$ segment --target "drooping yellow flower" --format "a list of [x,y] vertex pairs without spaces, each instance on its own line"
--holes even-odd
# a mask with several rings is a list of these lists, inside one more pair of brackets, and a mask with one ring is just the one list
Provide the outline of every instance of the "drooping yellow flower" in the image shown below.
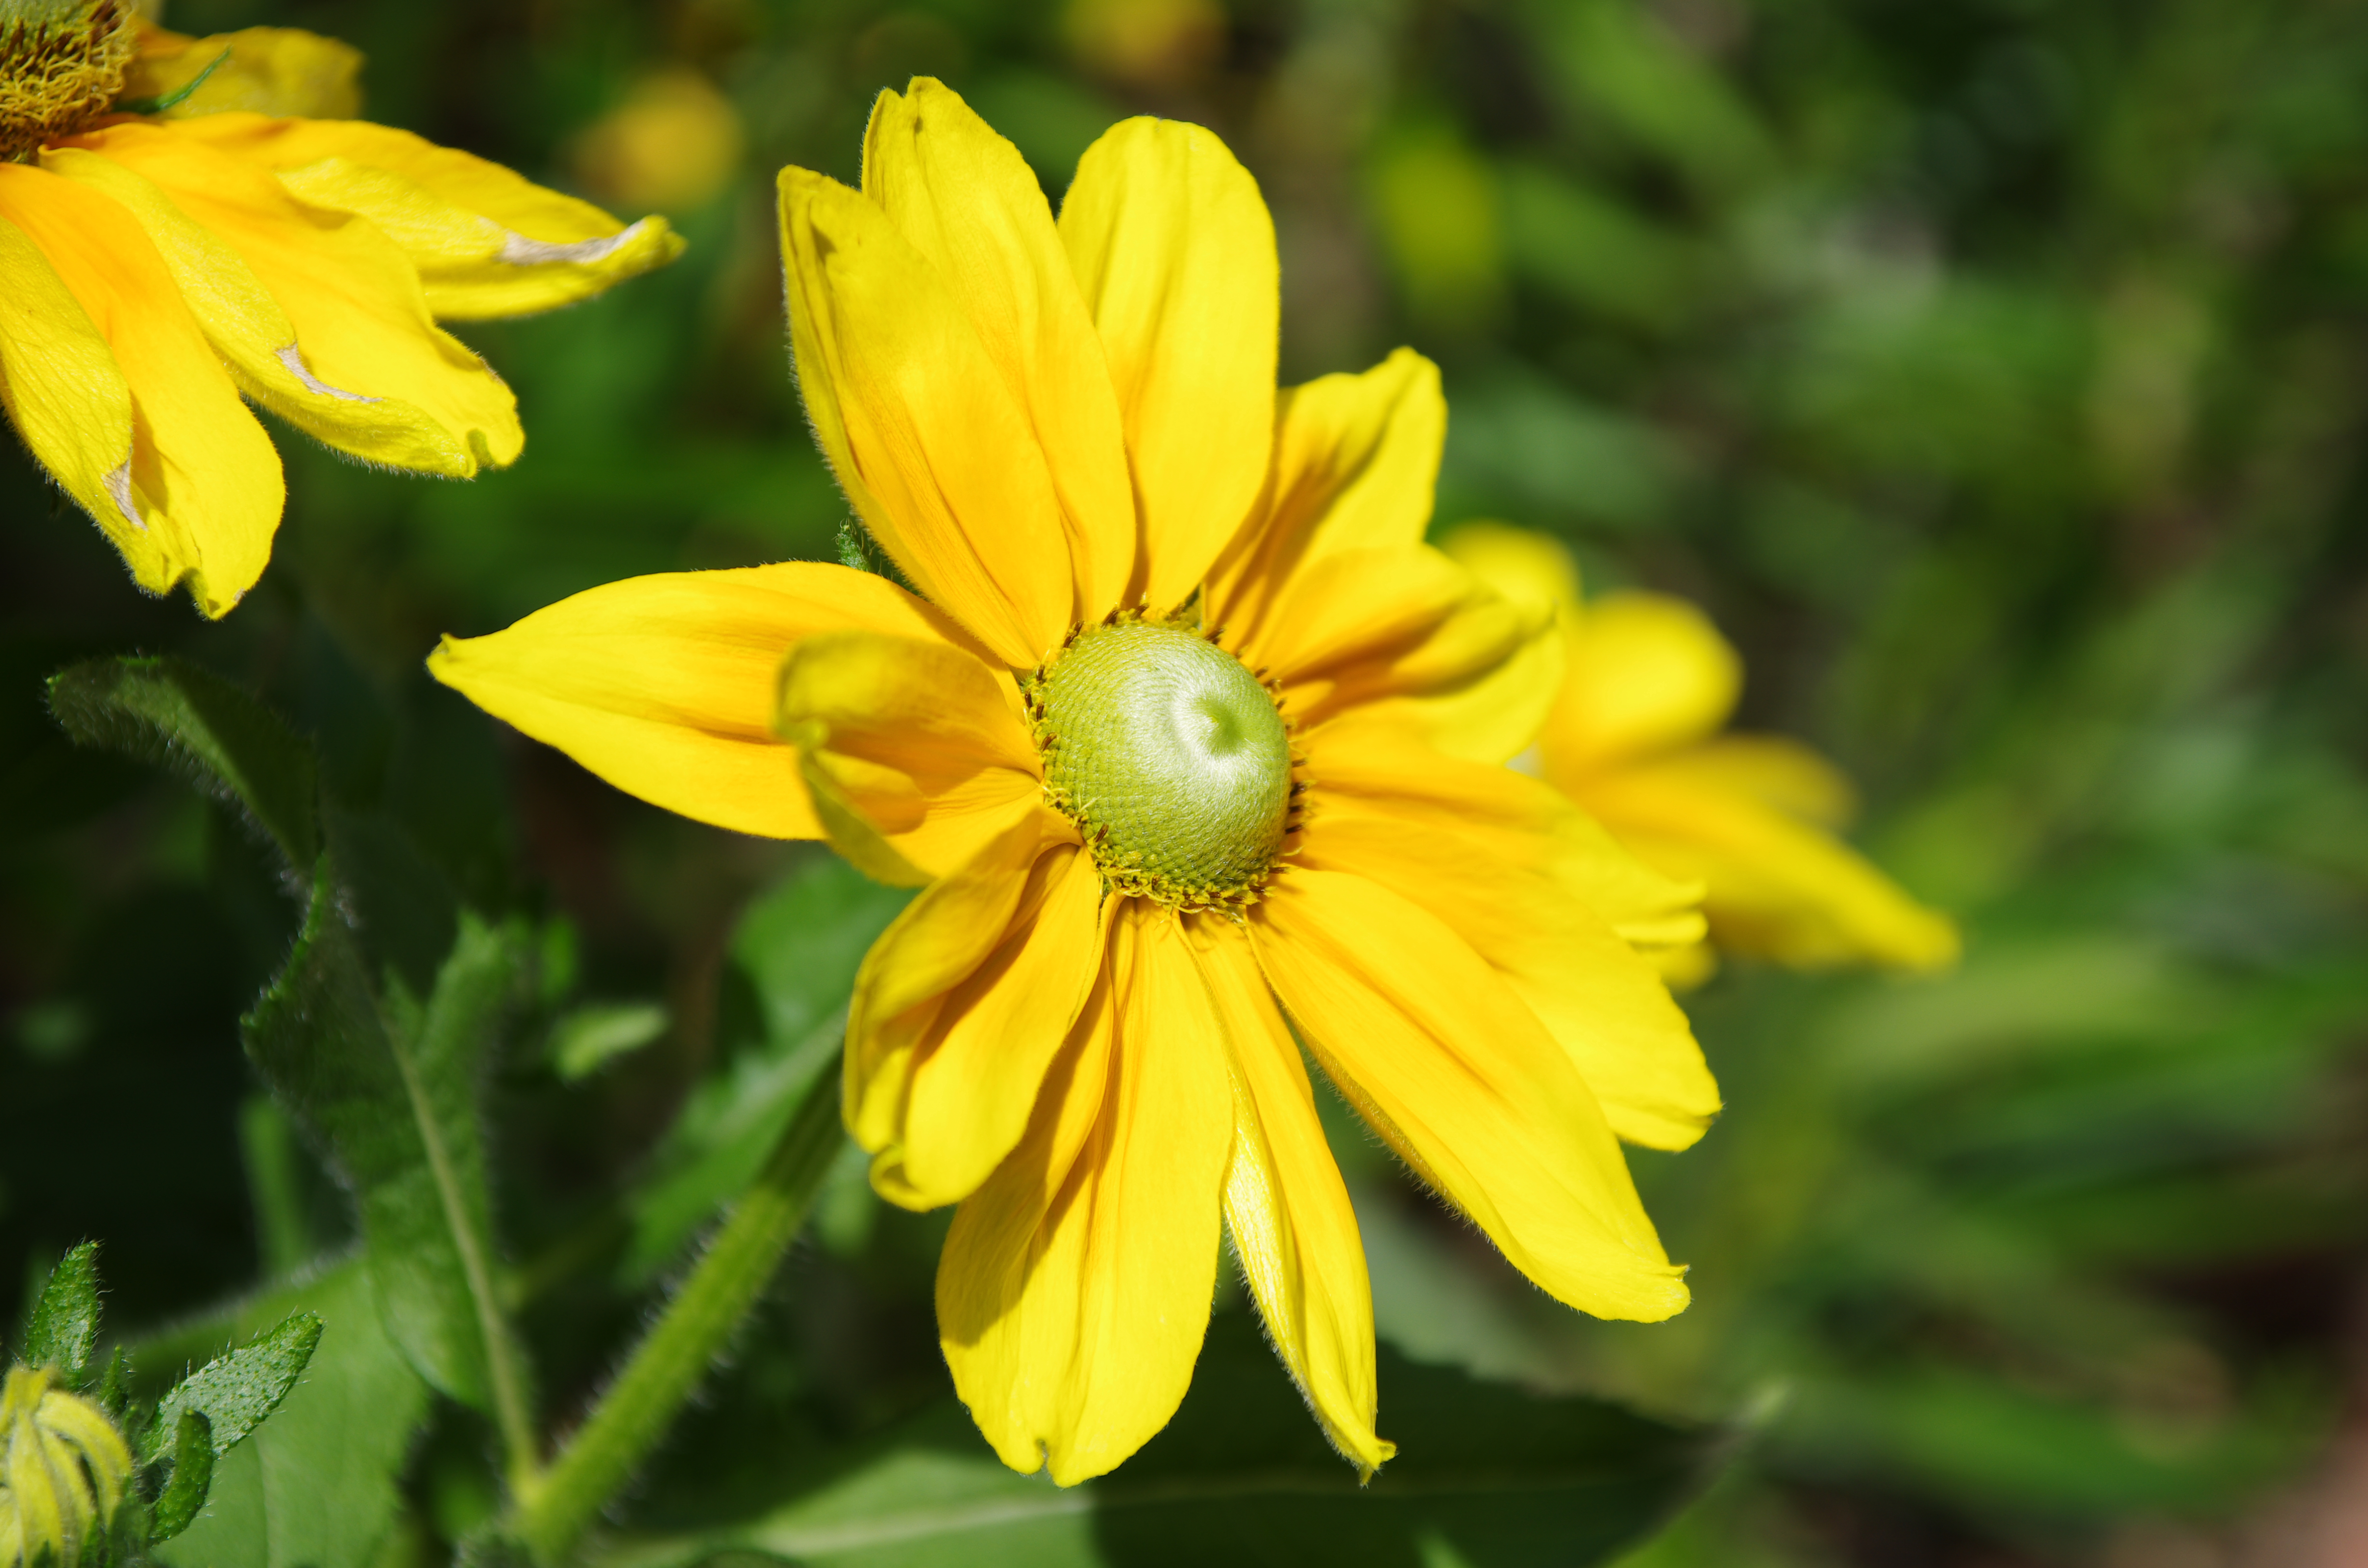
[[85,1545],[110,1522],[130,1482],[133,1459],[122,1437],[97,1405],[54,1384],[47,1369],[11,1368],[0,1391],[0,1568],[45,1561],[59,1568],[72,1568]]
[[1646,871],[1547,787],[1500,766],[1531,739],[1560,658],[1550,618],[1521,611],[1422,541],[1446,418],[1434,368],[1413,353],[1277,393],[1278,270],[1270,220],[1252,179],[1208,131],[1147,118],[1116,126],[1087,153],[1056,221],[1021,157],[947,88],[925,79],[875,107],[860,191],[792,167],[779,181],[793,348],[812,426],[863,523],[916,591],[838,565],[805,563],[639,578],[585,592],[489,637],[445,642],[430,668],[491,712],[650,801],[740,832],[828,839],[875,877],[926,886],[861,966],[848,1025],[844,1112],[882,1195],[916,1210],[959,1202],[938,1282],[941,1342],[962,1397],[1001,1457],[1067,1484],[1111,1469],[1167,1422],[1186,1390],[1209,1313],[1223,1223],[1284,1362],[1337,1447],[1364,1472],[1381,1462],[1369,1286],[1354,1212],[1322,1132],[1300,1041],[1376,1131],[1547,1292],[1600,1316],[1657,1321],[1688,1299],[1631,1186],[1617,1139],[1681,1148],[1716,1110],[1715,1091],[1682,1017],[1631,943],[1694,939],[1693,892]]
[[1710,943],[1660,953],[1664,972],[1679,983],[1705,979],[1714,962],[1712,945],[1808,969],[1860,962],[1925,971],[1954,961],[1960,943],[1952,922],[1915,900],[1836,835],[1854,812],[1854,792],[1845,776],[1811,749],[1783,737],[1722,733],[1740,693],[1741,659],[1698,608],[1676,597],[1644,592],[1610,593],[1582,606],[1577,570],[1564,546],[1542,534],[1482,521],[1460,526],[1442,540],[1442,548],[1508,597],[1560,616],[1568,655],[1562,688],[1539,741],[1539,770],[1649,866],[1703,885]]
[[573,302],[677,255],[681,242],[655,217],[625,227],[596,208],[536,186],[505,168],[383,126],[324,117],[353,112],[356,56],[343,44],[281,28],[189,40],[139,23],[121,0],[9,0],[0,10],[0,400],[31,453],[120,550],[140,586],[160,594],[185,581],[206,616],[226,614],[264,570],[285,498],[279,456],[244,396],[335,449],[375,464],[462,478],[513,461],[524,443],[512,394],[492,369],[435,321],[519,314]]

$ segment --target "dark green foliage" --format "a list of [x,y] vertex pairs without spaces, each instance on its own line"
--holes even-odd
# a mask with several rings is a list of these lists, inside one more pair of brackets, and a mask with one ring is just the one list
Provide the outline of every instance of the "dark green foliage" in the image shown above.
[[1033,1568],[1145,1568],[1224,1562],[1270,1564],[1336,1562],[1408,1568],[1445,1560],[1482,1568],[1602,1562],[1662,1519],[1695,1487],[1717,1445],[1713,1435],[1655,1422],[1594,1400],[1544,1398],[1383,1352],[1383,1430],[1401,1435],[1401,1453],[1365,1488],[1324,1441],[1247,1312],[1233,1310],[1214,1318],[1189,1397],[1168,1427],[1117,1472],[1066,1491],[1005,1469],[983,1449],[962,1407],[948,1400],[886,1434],[859,1460],[791,1484],[789,1500],[762,1517],[699,1538],[621,1540],[599,1562],[676,1568],[745,1551],[819,1566],[894,1562],[905,1568],[1008,1563]]
[[280,720],[232,683],[182,659],[163,657],[107,660],[75,666],[51,678],[49,692],[51,711],[78,743],[122,753],[171,768],[201,791],[233,806],[268,836],[292,868],[311,868],[321,849],[316,769],[311,751]]

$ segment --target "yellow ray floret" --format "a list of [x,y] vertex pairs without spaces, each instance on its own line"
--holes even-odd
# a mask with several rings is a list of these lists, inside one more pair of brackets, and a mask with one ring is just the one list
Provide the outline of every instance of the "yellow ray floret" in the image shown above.
[[284,500],[279,459],[247,399],[335,449],[370,463],[462,479],[516,460],[525,440],[511,393],[488,366],[436,322],[534,312],[571,302],[672,258],[681,242],[655,217],[630,225],[483,160],[354,119],[359,55],[336,41],[271,28],[192,40],[138,23],[111,0],[94,0],[66,23],[16,35],[0,57],[0,141],[17,155],[0,168],[0,395],[30,452],[117,545],[142,587],[160,594],[184,583],[208,617],[227,613],[267,565]]
[[958,1390],[998,1454],[1067,1485],[1118,1465],[1168,1420],[1191,1379],[1225,1233],[1282,1362],[1330,1440],[1363,1476],[1383,1463],[1372,1306],[1355,1212],[1324,1136],[1300,1042],[1382,1137],[1545,1291],[1594,1314],[1654,1321],[1688,1300],[1631,1184],[1618,1140],[1678,1149],[1701,1135],[1718,1097],[1684,1019],[1636,946],[1697,940],[1696,890],[1645,867],[1549,787],[1504,767],[1544,723],[1565,656],[1554,612],[1506,597],[1423,540],[1446,418],[1436,369],[1414,354],[1280,392],[1273,384],[1279,292],[1271,226],[1251,177],[1206,131],[1154,119],[1118,125],[1088,152],[1057,219],[1017,153],[943,85],[921,79],[875,109],[860,190],[792,168],[780,179],[787,290],[799,383],[819,443],[860,519],[917,595],[872,574],[812,563],[643,578],[586,592],[485,637],[445,641],[429,667],[484,708],[648,800],[723,827],[829,841],[873,876],[923,887],[862,964],[846,1032],[844,1115],[882,1196],[914,1209],[959,1204],[939,1272],[939,1336]]
[[[1641,592],[1612,593],[1581,605],[1577,574],[1565,549],[1544,536],[1498,524],[1472,522],[1447,536],[1448,551],[1509,597],[1551,609],[1563,619],[1568,665],[1538,753],[1543,776],[1607,827],[1632,852],[1669,875],[1703,884],[1710,937],[1717,946],[1807,969],[1859,962],[1924,971],[1954,961],[1959,937],[1950,920],[1918,903],[1838,836],[1854,809],[1850,782],[1824,758],[1787,738],[1722,733],[1741,689],[1742,662],[1698,608],[1674,597]],[[1653,943],[1667,973],[1682,981],[1709,973],[1709,948]]]

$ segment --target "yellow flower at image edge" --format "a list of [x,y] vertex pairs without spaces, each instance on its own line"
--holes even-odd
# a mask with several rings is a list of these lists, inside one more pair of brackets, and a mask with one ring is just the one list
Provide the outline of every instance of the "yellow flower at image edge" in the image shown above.
[[274,116],[351,112],[354,56],[343,45],[281,28],[189,40],[142,24],[120,0],[0,0],[0,400],[31,453],[120,550],[141,586],[160,594],[185,581],[205,615],[226,614],[266,566],[285,496],[279,456],[244,397],[337,450],[376,464],[462,479],[516,460],[524,441],[511,392],[481,358],[435,324],[541,311],[585,298],[678,254],[680,240],[657,218],[624,226],[594,207],[535,186],[507,169],[386,127],[348,119]]
[[106,1528],[126,1492],[134,1464],[122,1437],[95,1404],[52,1384],[50,1371],[18,1366],[10,1369],[0,1390],[0,1568],[43,1561],[69,1568],[94,1534]]
[[[1539,771],[1650,866],[1703,885],[1711,944],[1804,969],[1865,962],[1914,971],[1941,968],[1956,960],[1960,937],[1949,918],[1921,905],[1836,835],[1855,809],[1851,785],[1829,762],[1798,743],[1778,736],[1722,733],[1741,690],[1741,660],[1697,608],[1668,596],[1634,591],[1611,593],[1581,605],[1577,571],[1565,549],[1543,534],[1478,521],[1451,530],[1441,547],[1510,598],[1561,617],[1568,654],[1563,686],[1539,741]],[[1715,962],[1708,944],[1659,952],[1663,971],[1680,984],[1706,978]]]
[[1211,1308],[1223,1226],[1282,1358],[1334,1444],[1365,1474],[1383,1461],[1367,1271],[1349,1195],[1326,1142],[1299,1040],[1381,1137],[1545,1291],[1600,1316],[1658,1321],[1688,1300],[1633,1187],[1617,1140],[1682,1148],[1716,1111],[1716,1093],[1682,1017],[1633,945],[1698,937],[1692,890],[1647,871],[1547,787],[1501,766],[1531,740],[1558,673],[1552,619],[1510,604],[1422,540],[1446,419],[1435,369],[1413,353],[1277,393],[1278,271],[1271,222],[1252,179],[1206,131],[1147,118],[1117,125],[1087,153],[1056,222],[1021,157],[948,89],[924,78],[875,108],[860,192],[795,167],[780,177],[793,355],[813,426],[850,501],[918,594],[845,566],[805,563],[639,578],[585,592],[491,636],[444,643],[430,668],[491,712],[651,801],[743,833],[828,839],[874,877],[925,887],[862,964],[848,1023],[844,1113],[883,1196],[915,1210],[959,1203],[938,1277],[940,1340],[962,1398],[1005,1461],[1070,1484],[1116,1466],[1168,1420],[1187,1389]]

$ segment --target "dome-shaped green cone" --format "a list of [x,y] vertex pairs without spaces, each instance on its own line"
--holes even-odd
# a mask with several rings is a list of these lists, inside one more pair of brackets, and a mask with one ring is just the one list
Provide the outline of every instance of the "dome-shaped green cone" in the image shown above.
[[1030,688],[1030,701],[1053,799],[1079,824],[1103,873],[1118,890],[1183,906],[1245,903],[1270,868],[1290,827],[1292,761],[1288,731],[1270,693],[1238,660],[1196,633],[1168,624],[1129,619],[1089,627],[1077,633]]

